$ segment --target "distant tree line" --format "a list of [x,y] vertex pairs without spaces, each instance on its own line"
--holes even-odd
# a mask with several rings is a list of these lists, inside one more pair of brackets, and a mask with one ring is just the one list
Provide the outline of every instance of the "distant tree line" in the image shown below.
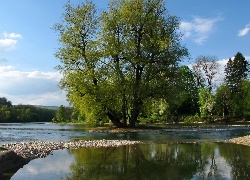
[[0,100],[0,123],[4,123],[21,122],[51,122],[54,117],[55,117],[56,111],[56,110],[47,109],[45,108],[37,107],[30,105],[12,105],[12,102],[8,100],[4,97],[1,97]]

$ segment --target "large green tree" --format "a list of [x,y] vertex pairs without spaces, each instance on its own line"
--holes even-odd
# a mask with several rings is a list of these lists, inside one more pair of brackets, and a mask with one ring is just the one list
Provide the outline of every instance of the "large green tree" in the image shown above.
[[238,52],[233,59],[230,58],[225,68],[225,84],[229,87],[230,91],[230,95],[231,99],[230,98],[231,106],[231,115],[233,115],[237,117],[242,117],[244,114],[244,105],[243,101],[245,97],[246,94],[243,87],[243,82],[247,79],[249,71],[249,64],[248,62],[243,55],[239,52]]
[[199,87],[197,84],[195,74],[188,66],[181,66],[180,71],[181,77],[180,75],[179,92],[179,98],[178,96],[179,103],[178,107],[176,109],[178,114],[181,115],[194,115],[197,113],[199,113],[199,103],[198,105],[199,97]]
[[231,110],[232,108],[231,95],[229,87],[224,84],[221,85],[221,86],[216,89],[215,99],[216,101],[215,110],[216,108],[216,114],[220,116],[227,117],[225,116],[230,116]]
[[225,68],[225,81],[226,85],[230,88],[233,93],[235,93],[240,92],[242,84],[242,81],[247,79],[247,77],[249,70],[249,64],[248,62],[243,55],[239,52],[235,55],[235,56],[233,60],[230,58]]
[[95,6],[91,1],[75,6],[67,2],[63,18],[61,23],[55,25],[55,29],[59,32],[60,36],[59,40],[61,45],[55,56],[60,59],[61,64],[58,68],[64,76],[61,82],[61,87],[67,91],[69,101],[83,113],[87,116],[91,116],[97,118],[105,114],[116,126],[126,126],[128,120],[130,126],[134,126],[140,114],[144,102],[150,99],[168,98],[172,92],[177,81],[175,79],[177,75],[178,64],[184,56],[188,56],[187,49],[180,44],[181,36],[178,32],[179,24],[178,18],[167,13],[163,0],[111,0],[106,11],[97,14]]
[[215,107],[215,96],[211,93],[209,88],[201,88],[199,91],[199,98],[200,110],[200,114],[202,118],[206,118],[211,117],[213,116],[213,112]]

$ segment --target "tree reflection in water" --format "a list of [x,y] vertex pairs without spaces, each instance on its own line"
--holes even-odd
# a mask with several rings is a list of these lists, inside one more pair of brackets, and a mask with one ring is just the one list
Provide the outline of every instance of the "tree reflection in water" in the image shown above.
[[102,148],[96,149],[92,148],[88,149],[69,150],[69,153],[74,154],[76,162],[71,165],[71,173],[65,178],[74,180],[77,179],[249,179],[250,153],[250,147],[236,145],[232,144],[210,143],[202,143],[200,144],[159,144],[141,145],[127,146],[115,148]]

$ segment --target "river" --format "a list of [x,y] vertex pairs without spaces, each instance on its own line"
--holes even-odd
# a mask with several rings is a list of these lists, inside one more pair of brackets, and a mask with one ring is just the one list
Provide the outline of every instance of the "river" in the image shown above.
[[[110,133],[106,132],[89,132],[91,126],[71,124],[31,123],[21,123],[7,124],[0,124],[0,145],[3,144],[28,141],[49,141],[53,142],[64,141],[104,139],[109,140],[138,140],[146,143],[145,144],[112,148],[87,148],[72,150],[57,150],[45,158],[33,160],[22,168],[12,175],[11,179],[17,180],[22,179],[127,179],[224,179],[250,179],[250,147],[241,145],[223,143],[223,141],[232,138],[250,134],[250,126],[237,125],[194,128],[185,128],[181,127],[177,129],[171,127],[171,125],[164,125],[166,129],[164,131],[146,132]],[[187,144],[183,144],[179,142],[192,142]]]

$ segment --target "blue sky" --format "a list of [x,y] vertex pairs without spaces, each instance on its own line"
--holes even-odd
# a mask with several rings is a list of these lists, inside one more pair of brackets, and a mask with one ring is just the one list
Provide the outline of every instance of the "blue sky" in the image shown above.
[[[58,47],[57,35],[52,28],[54,24],[60,22],[61,15],[64,11],[64,6],[67,0],[1,0],[0,7],[0,97],[5,97],[14,104],[54,105],[68,105],[64,92],[57,87],[61,76],[54,68],[60,61],[53,56]],[[188,64],[193,62],[198,55],[209,55],[217,57],[222,68],[226,63],[229,57],[233,57],[237,52],[241,52],[250,61],[250,0],[222,0],[218,1],[214,0],[166,0],[166,8],[170,14],[180,18],[180,30],[183,34],[182,44],[186,45],[189,51],[191,57],[190,61],[184,61],[183,64]],[[105,9],[107,7],[109,0],[94,0],[93,2],[101,9]],[[80,0],[70,0],[74,3],[78,3]]]

